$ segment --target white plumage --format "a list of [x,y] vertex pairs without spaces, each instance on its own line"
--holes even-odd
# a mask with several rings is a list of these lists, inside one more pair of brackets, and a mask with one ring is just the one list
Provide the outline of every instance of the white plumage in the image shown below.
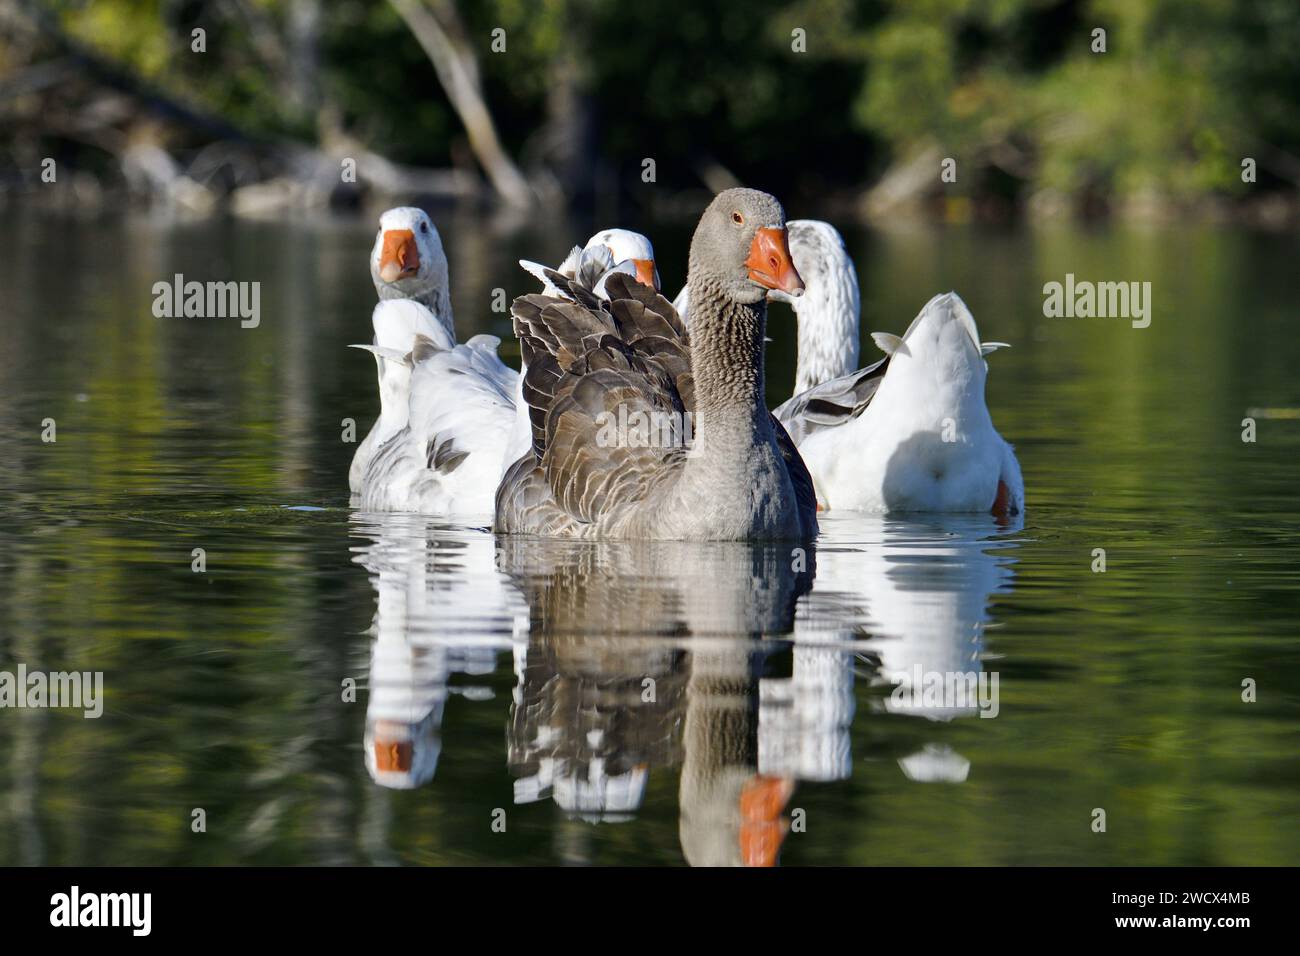
[[426,339],[419,339],[412,356],[408,405],[409,420],[405,427],[380,446],[370,462],[360,497],[360,507],[373,511],[411,511],[429,514],[490,515],[514,418],[515,373],[496,356],[500,340],[495,336],[479,335],[450,349],[439,349]]
[[[457,345],[451,311],[447,259],[437,231],[423,210],[403,206],[384,212],[371,256],[371,275],[381,300],[373,312],[374,342],[366,348],[376,355],[381,406],[379,418],[354,455],[349,477],[354,504],[365,510],[491,517],[495,491],[504,469],[525,453],[531,440],[520,374],[503,363],[497,354],[499,338],[482,334]],[[576,248],[562,266],[601,292],[607,277],[619,271],[658,282],[649,240],[636,233],[616,229],[599,232],[582,248]],[[520,262],[549,287],[542,265]]]
[[809,390],[779,407],[775,413],[791,432],[814,479],[820,508],[881,512],[902,511],[1019,513],[1023,509],[1024,486],[1014,451],[994,428],[984,397],[987,366],[983,356],[1003,343],[980,343],[972,314],[954,292],[932,298],[902,337],[876,332],[874,341],[889,353],[884,362]]
[[377,449],[407,425],[410,389],[411,366],[406,357],[418,336],[424,336],[442,348],[452,348],[455,343],[451,332],[435,318],[428,308],[413,300],[403,299],[389,299],[378,303],[372,313],[374,336],[373,346],[355,346],[372,352],[376,358],[381,409],[379,417],[354,454],[349,475],[350,488],[354,494],[362,491],[368,466]]

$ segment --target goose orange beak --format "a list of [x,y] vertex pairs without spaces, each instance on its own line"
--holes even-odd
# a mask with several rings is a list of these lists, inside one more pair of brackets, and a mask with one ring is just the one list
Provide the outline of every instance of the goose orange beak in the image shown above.
[[793,793],[794,783],[788,778],[757,775],[745,783],[740,796],[741,822],[739,836],[742,864],[747,867],[774,867],[789,825],[780,814]]
[[750,254],[745,263],[749,270],[748,276],[753,281],[770,290],[778,290],[792,296],[800,296],[804,290],[804,284],[793,264],[788,245],[787,230],[783,227],[766,227],[758,229],[751,244]]
[[378,272],[384,282],[390,283],[417,274],[420,262],[416,243],[412,230],[386,230],[384,233]]
[[636,280],[642,284],[654,289],[658,290],[657,273],[654,259],[633,259]]

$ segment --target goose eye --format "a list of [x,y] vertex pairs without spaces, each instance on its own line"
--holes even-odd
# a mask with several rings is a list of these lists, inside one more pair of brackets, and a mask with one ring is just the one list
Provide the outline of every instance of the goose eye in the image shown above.
[[737,225],[743,225],[745,220],[742,214],[737,211],[733,211],[731,218],[733,222]]
[[428,230],[428,226],[426,222],[422,222],[420,226],[421,232],[427,234]]

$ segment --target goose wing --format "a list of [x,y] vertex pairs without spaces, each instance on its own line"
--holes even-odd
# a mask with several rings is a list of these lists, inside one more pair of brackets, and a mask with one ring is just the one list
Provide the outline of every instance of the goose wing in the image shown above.
[[777,445],[784,460],[792,483],[805,538],[813,538],[817,533],[816,513],[818,506],[814,482],[808,469],[797,449],[795,442],[777,417],[772,415],[772,424],[776,437]]
[[872,365],[813,387],[791,398],[774,410],[774,417],[783,425],[796,445],[801,444],[810,434],[823,429],[839,426],[861,414],[871,402],[888,367],[889,357],[887,356]]
[[358,447],[349,470],[349,483],[352,493],[360,493],[368,469],[377,450],[406,424],[410,390],[410,364],[406,359],[419,336],[423,336],[440,348],[451,349],[455,343],[448,328],[422,303],[405,299],[389,299],[378,302],[372,311],[373,341],[372,346],[358,346],[374,353],[378,371],[381,415]]
[[548,272],[557,272],[567,277],[572,277],[577,269],[582,253],[581,247],[574,246],[564,261],[558,268],[552,269],[542,264],[527,260],[518,260],[519,265],[541,282],[543,286],[543,294],[549,296],[557,296],[562,294],[558,288],[546,277]]
[[410,422],[411,431],[424,443],[424,456],[429,468],[436,470],[450,470],[470,454],[498,457],[505,446],[514,417],[514,384],[512,370],[502,362],[497,353],[501,339],[491,335],[476,335],[467,342],[448,350],[436,349],[417,350],[411,378]]
[[[670,303],[660,295],[620,273],[607,282],[611,301],[605,302],[561,275],[548,272],[547,277],[574,301],[535,295],[518,298],[511,309],[527,368],[523,389],[532,427],[534,472],[543,480],[556,507],[579,522],[593,522],[617,508],[645,500],[655,488],[677,476],[686,458],[681,426],[694,403],[688,338]],[[522,481],[529,470],[527,455],[506,480]]]
[[519,260],[519,265],[541,282],[544,296],[577,300],[580,293],[593,294],[600,298],[608,299],[607,285],[610,278],[617,274],[635,275],[635,265],[630,261],[614,262],[612,253],[603,243],[587,249],[575,246],[560,266],[553,269],[538,263],[527,260]]
[[362,485],[362,506],[378,509],[394,508],[432,512],[467,511],[491,511],[492,493],[502,469],[502,458],[514,421],[514,373],[497,357],[498,337],[481,335],[446,350],[421,335],[406,358],[411,367],[408,423],[377,451],[367,468]]

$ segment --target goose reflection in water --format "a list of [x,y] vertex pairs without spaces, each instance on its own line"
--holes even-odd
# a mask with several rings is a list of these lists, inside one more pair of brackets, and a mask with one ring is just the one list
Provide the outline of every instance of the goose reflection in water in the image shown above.
[[[652,775],[678,769],[679,837],[685,859],[695,865],[773,865],[789,826],[785,814],[796,783],[846,780],[853,772],[852,731],[861,676],[872,711],[945,722],[978,714],[978,704],[894,699],[893,681],[916,673],[981,673],[990,597],[1013,581],[1007,531],[984,518],[901,519],[828,516],[817,553],[776,544],[564,541],[442,528],[419,516],[357,515],[357,530],[372,541],[356,549],[376,591],[364,749],[366,766],[378,785],[415,788],[432,779],[440,756],[443,712],[449,693],[491,697],[484,681],[506,649],[512,652],[516,682],[506,720],[506,757],[516,805],[551,800],[569,818],[604,825],[631,820],[643,806]],[[903,773],[917,782],[965,780],[970,764],[937,738],[898,760]]]
[[[376,783],[394,789],[412,789],[433,779],[442,747],[440,726],[453,675],[487,676],[495,671],[498,652],[512,649],[515,624],[526,622],[525,608],[516,592],[494,568],[493,538],[488,534],[455,532],[430,528],[427,517],[399,514],[357,514],[353,527],[373,542],[354,549],[356,562],[368,569],[376,595],[376,608],[371,627],[369,686],[364,742],[365,766]],[[491,697],[490,689],[470,683],[454,690],[469,697]]]
[[509,763],[516,780],[515,799],[521,803],[550,797],[566,811],[595,822],[625,820],[641,806],[651,770],[680,764],[680,839],[687,862],[697,865],[773,865],[788,825],[781,815],[793,789],[793,778],[763,774],[759,767],[759,688],[766,661],[777,646],[763,637],[790,633],[797,599],[811,586],[813,557],[808,551],[774,544],[638,542],[560,542],[505,536],[499,540],[499,566],[509,572],[530,606],[529,634],[509,731]]
[[[990,596],[1012,587],[1014,563],[1004,549],[1016,543],[1010,535],[1024,526],[1019,518],[1009,527],[988,516],[947,516],[904,519],[860,516],[824,519],[819,553],[817,589],[803,600],[796,623],[794,681],[797,688],[803,671],[804,697],[821,696],[829,705],[801,711],[821,720],[804,734],[822,748],[834,740],[833,754],[818,749],[810,759],[832,775],[848,776],[848,728],[851,721],[855,664],[866,663],[868,684],[884,692],[873,699],[873,706],[886,713],[913,716],[939,722],[979,715],[983,708],[978,698],[936,700],[926,697],[916,678],[950,680],[964,674],[963,687],[997,685],[997,675],[984,675],[984,640]],[[970,762],[943,743],[932,742],[898,761],[905,776],[919,782],[963,782],[969,773]],[[806,745],[784,758],[809,761]]]

